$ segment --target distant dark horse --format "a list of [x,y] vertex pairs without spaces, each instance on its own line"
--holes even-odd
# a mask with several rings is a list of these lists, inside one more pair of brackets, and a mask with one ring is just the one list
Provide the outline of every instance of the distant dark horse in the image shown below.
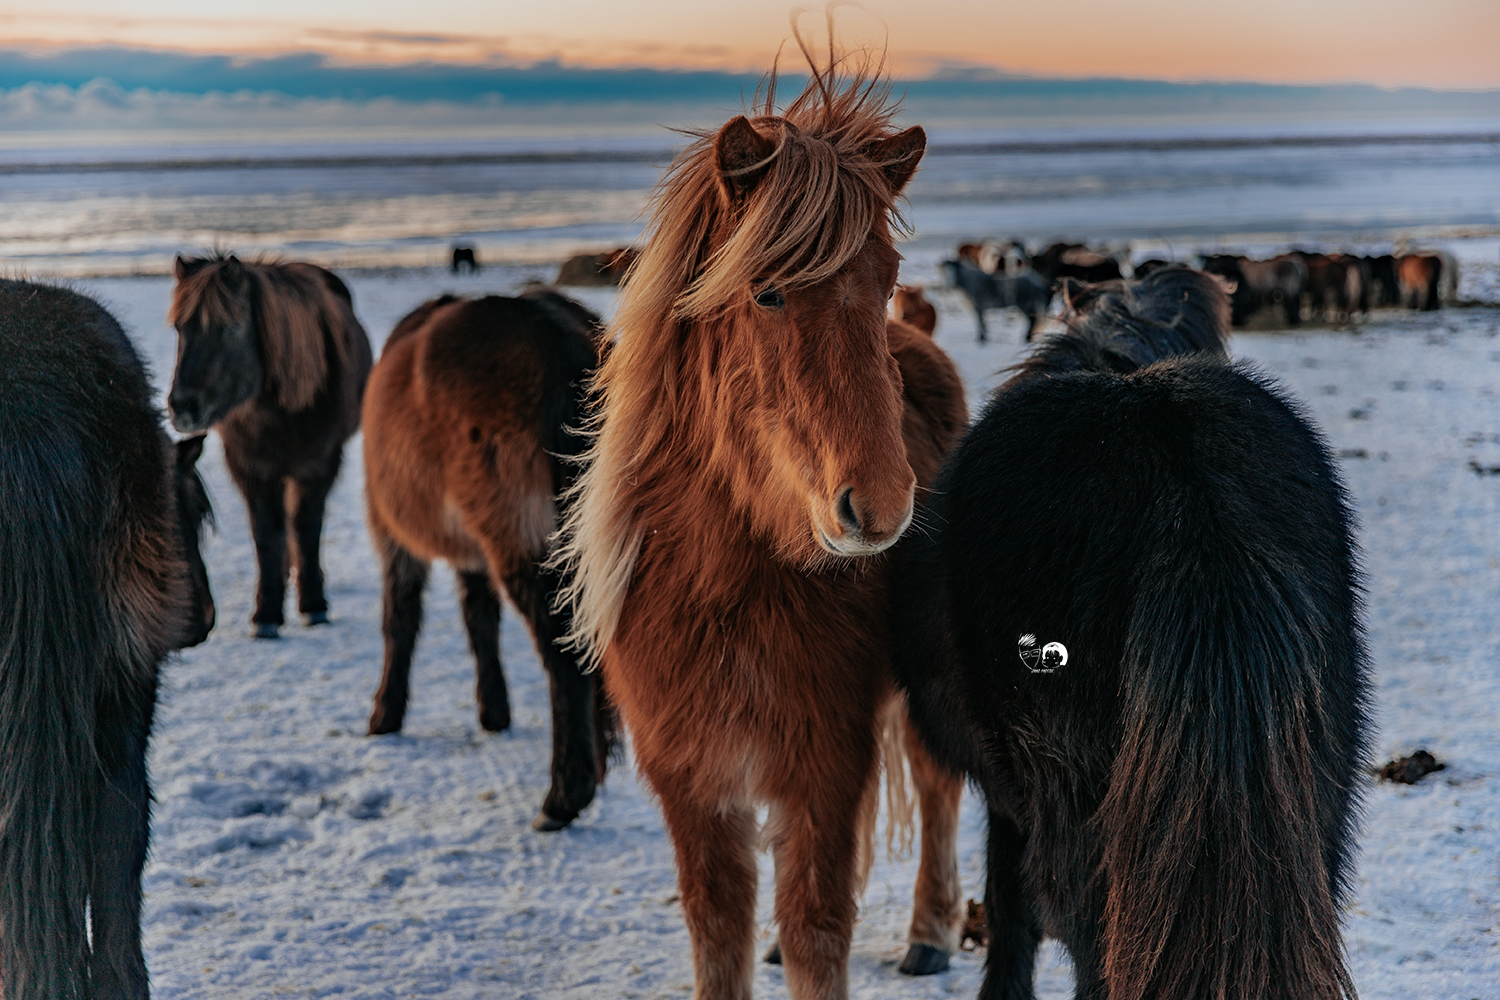
[[987,342],[987,330],[984,319],[986,309],[1016,308],[1026,315],[1028,324],[1025,340],[1031,341],[1038,323],[1045,317],[1052,298],[1051,288],[1035,274],[1026,271],[1013,275],[989,274],[963,260],[950,260],[941,262],[946,281],[963,292],[969,300],[977,318],[979,343]]
[[1280,306],[1286,324],[1293,327],[1300,324],[1302,298],[1307,284],[1307,267],[1299,257],[1287,255],[1264,261],[1257,261],[1234,255],[1207,255],[1203,262],[1203,270],[1234,282],[1236,286],[1231,298],[1231,320],[1234,326],[1244,326],[1260,309]]
[[145,761],[161,661],[170,650],[200,642],[212,627],[215,610],[198,550],[198,529],[209,514],[206,495],[194,469],[201,437],[173,446],[165,434],[145,370],[117,322],[94,302],[68,290],[0,280],[0,688],[0,989],[8,1000],[148,996],[147,972],[140,945],[140,874],[147,850],[150,798]]
[[1205,274],[1176,267],[1074,299],[1067,333],[1049,338],[996,394],[933,488],[935,537],[916,536],[895,598],[898,672],[919,732],[938,760],[978,781],[989,803],[988,965],[982,998],[1030,998],[1035,954],[1043,934],[1059,939],[1072,955],[1078,998],[1185,1000],[1338,1000],[1356,995],[1342,953],[1338,912],[1348,888],[1350,843],[1365,736],[1368,681],[1359,625],[1350,510],[1326,444],[1295,406],[1263,376],[1223,357],[1226,298]]
[[612,709],[596,682],[556,640],[569,629],[569,618],[552,610],[558,577],[540,566],[557,519],[556,496],[573,478],[572,456],[584,445],[578,428],[583,387],[597,364],[598,318],[574,302],[544,288],[518,298],[488,297],[472,301],[446,296],[426,303],[396,325],[371,376],[364,415],[366,488],[370,532],[383,569],[385,666],[369,725],[371,735],[400,731],[408,701],[410,665],[422,617],[422,596],[432,559],[444,559],[457,570],[459,594],[478,674],[479,724],[490,732],[509,728],[511,717],[499,653],[500,593],[506,592],[527,620],[549,678],[553,713],[553,783],[534,825],[552,831],[568,824],[591,800],[604,774],[616,726]]
[[320,538],[326,499],[340,468],[344,442],[358,429],[361,399],[371,362],[370,342],[354,315],[348,288],[332,273],[308,263],[243,263],[234,256],[176,260],[177,283],[168,319],[179,332],[179,354],[169,401],[174,427],[187,434],[218,426],[230,474],[247,500],[259,567],[257,601],[252,620],[258,638],[276,638],[284,618],[283,608],[289,563],[296,566],[299,608],[309,625],[328,621],[320,556]]
[[466,245],[454,246],[452,252],[451,269],[454,274],[458,273],[462,270],[472,273],[478,272],[480,268],[474,247]]
[[1064,278],[1070,278],[1089,283],[1119,279],[1122,275],[1118,261],[1114,258],[1091,250],[1082,244],[1055,243],[1042,252],[1030,258],[1030,265],[1045,282],[1051,285]]

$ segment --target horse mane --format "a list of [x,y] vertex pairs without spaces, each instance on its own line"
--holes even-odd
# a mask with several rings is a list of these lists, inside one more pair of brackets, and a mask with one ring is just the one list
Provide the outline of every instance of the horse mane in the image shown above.
[[1015,367],[1015,379],[1036,373],[1055,374],[1067,371],[1105,371],[1125,374],[1169,357],[1198,354],[1227,358],[1226,340],[1229,323],[1229,297],[1223,284],[1215,277],[1180,265],[1157,269],[1138,281],[1114,280],[1091,285],[1069,284],[1068,312],[1062,318],[1068,330],[1045,338],[1032,355]]
[[208,258],[184,262],[189,272],[178,280],[167,321],[175,326],[195,315],[204,326],[232,323],[244,284],[248,286],[249,299],[268,381],[274,388],[279,405],[291,412],[307,409],[330,378],[329,345],[337,371],[348,371],[354,364],[348,327],[356,323],[347,286],[334,275],[312,264],[266,260],[246,262],[222,252]]
[[885,232],[891,221],[903,226],[887,171],[901,166],[869,155],[874,144],[896,134],[891,88],[879,59],[839,57],[831,50],[824,66],[796,36],[812,73],[803,91],[777,114],[775,69],[756,92],[750,126],[776,146],[764,160],[749,167],[762,175],[743,200],[732,197],[715,149],[716,130],[690,130],[694,140],[676,159],[653,195],[644,246],[627,273],[622,302],[610,329],[613,345],[593,381],[594,409],[587,429],[593,440],[580,459],[585,468],[565,497],[565,514],[551,563],[567,581],[557,600],[572,610],[572,629],[565,641],[594,666],[617,625],[645,531],[637,512],[661,496],[676,453],[689,441],[703,455],[717,450],[689,427],[694,399],[686,334],[695,327],[730,352],[732,321],[726,312],[752,288],[794,288],[815,284],[835,274],[862,250],[872,231]]

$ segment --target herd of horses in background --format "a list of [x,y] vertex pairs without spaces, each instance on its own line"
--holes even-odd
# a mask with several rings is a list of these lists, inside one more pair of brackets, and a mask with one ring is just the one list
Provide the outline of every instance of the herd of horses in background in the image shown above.
[[[1430,312],[1457,301],[1458,265],[1450,254],[1437,250],[1419,250],[1372,256],[1293,250],[1263,261],[1232,254],[1204,254],[1192,262],[1202,270],[1225,278],[1231,290],[1231,324],[1242,328],[1263,316],[1293,327],[1306,321],[1346,323],[1377,308],[1397,307]],[[989,339],[984,314],[989,309],[1017,308],[1027,319],[1026,341],[1030,342],[1059,292],[1065,293],[1069,282],[1088,284],[1130,276],[1141,278],[1172,262],[1154,257],[1130,266],[1128,253],[1115,254],[1076,243],[1058,242],[1033,255],[1019,238],[959,244],[954,257],[940,263],[944,285],[962,291],[977,317],[979,342]]]
[[250,512],[260,572],[252,634],[279,637],[289,571],[308,625],[328,622],[318,550],[325,502],[348,438],[362,426],[369,532],[381,566],[384,663],[368,732],[401,729],[431,561],[452,566],[476,668],[480,726],[493,732],[511,724],[498,641],[503,593],[530,626],[553,698],[553,777],[534,827],[558,830],[588,806],[625,730],[671,833],[699,1000],[748,998],[754,969],[758,843],[775,855],[776,960],[798,1000],[844,997],[856,901],[872,855],[882,772],[898,831],[921,819],[920,862],[904,973],[944,969],[963,928],[955,837],[962,781],[978,785],[988,813],[986,997],[1025,1000],[1044,934],[1068,948],[1081,998],[1353,1000],[1340,932],[1369,709],[1349,501],[1325,442],[1284,389],[1226,356],[1225,336],[1257,308],[1350,312],[1398,300],[1433,309],[1454,272],[1444,255],[1209,257],[1200,268],[1146,261],[1127,280],[1115,258],[1063,243],[1032,256],[1018,243],[966,246],[944,267],[980,313],[1003,304],[1039,320],[1063,290],[1064,328],[1041,340],[970,425],[958,369],[930,337],[937,314],[916,290],[898,287],[893,208],[926,149],[922,129],[893,130],[889,87],[877,76],[844,76],[808,57],[812,78],[800,96],[699,136],[661,182],[640,254],[581,257],[580,274],[626,285],[613,326],[554,290],[426,301],[399,322],[375,361],[344,282],[314,264],[243,262],[228,254],[178,261],[170,318],[181,341],[168,405],[184,443],[168,441],[139,359],[115,320],[81,294],[17,281],[0,285],[0,553],[0,958],[0,991],[9,999],[148,996],[138,919],[150,804],[144,757],[160,666],[168,651],[203,640],[215,617],[197,534],[210,512],[193,464],[211,427]]

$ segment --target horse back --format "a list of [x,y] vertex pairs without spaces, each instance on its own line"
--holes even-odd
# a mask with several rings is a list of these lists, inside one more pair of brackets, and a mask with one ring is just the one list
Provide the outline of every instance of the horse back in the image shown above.
[[493,297],[475,300],[445,298],[426,303],[399,323],[371,377],[365,412],[367,492],[373,517],[415,553],[472,564],[480,539],[506,536],[513,548],[540,552],[556,518],[553,497],[572,477],[571,465],[558,456],[577,453],[582,442],[570,429],[578,424],[581,386],[593,369],[594,354],[589,330],[580,323],[560,322],[558,313],[531,300]]

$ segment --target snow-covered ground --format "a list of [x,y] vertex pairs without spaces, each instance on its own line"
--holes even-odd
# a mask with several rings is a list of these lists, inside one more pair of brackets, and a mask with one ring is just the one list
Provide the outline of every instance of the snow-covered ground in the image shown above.
[[[594,805],[565,832],[541,835],[528,826],[547,785],[550,740],[546,687],[523,623],[508,611],[502,641],[515,721],[509,733],[489,736],[477,727],[472,668],[449,577],[434,573],[404,734],[371,739],[362,735],[381,664],[379,576],[364,527],[359,439],[351,443],[324,534],[332,625],[310,630],[291,623],[278,643],[247,638],[255,570],[243,502],[228,481],[216,438],[202,460],[221,523],[206,549],[220,620],[210,640],[168,663],[150,764],[157,796],[152,853],[145,875],[145,947],[158,998],[389,997],[685,997],[691,992],[690,946],[677,902],[672,850],[655,805],[626,763],[615,770]],[[1355,975],[1364,998],[1500,998],[1500,628],[1500,476],[1475,474],[1500,460],[1500,307],[1380,314],[1354,329],[1239,335],[1232,348],[1278,375],[1308,406],[1338,450],[1363,523],[1370,642],[1379,690],[1375,759],[1427,746],[1449,765],[1417,786],[1370,785],[1359,878],[1345,927]],[[897,974],[916,863],[880,858],[865,896],[849,968],[854,997],[975,996],[983,954],[961,953],[946,974],[916,981]],[[399,316],[438,290],[512,292],[529,272],[515,267],[457,279],[437,270],[346,274],[376,348]],[[164,321],[170,285],[164,277],[79,280],[76,285],[113,308],[151,360],[164,392],[176,344]],[[962,365],[973,409],[1020,352],[1020,322],[995,323],[991,345],[975,345],[973,319],[950,293],[939,293],[939,341]],[[965,801],[960,850],[966,894],[982,896],[983,821],[973,798]],[[1066,958],[1048,944],[1039,973],[1039,996],[1070,996]],[[1500,273],[1488,243],[1465,285],[1494,299]],[[781,970],[759,967],[757,995],[785,997]],[[765,942],[771,938],[769,881],[763,876],[761,913]],[[908,264],[917,281],[931,275],[935,256]],[[612,291],[580,296],[608,312]]]

